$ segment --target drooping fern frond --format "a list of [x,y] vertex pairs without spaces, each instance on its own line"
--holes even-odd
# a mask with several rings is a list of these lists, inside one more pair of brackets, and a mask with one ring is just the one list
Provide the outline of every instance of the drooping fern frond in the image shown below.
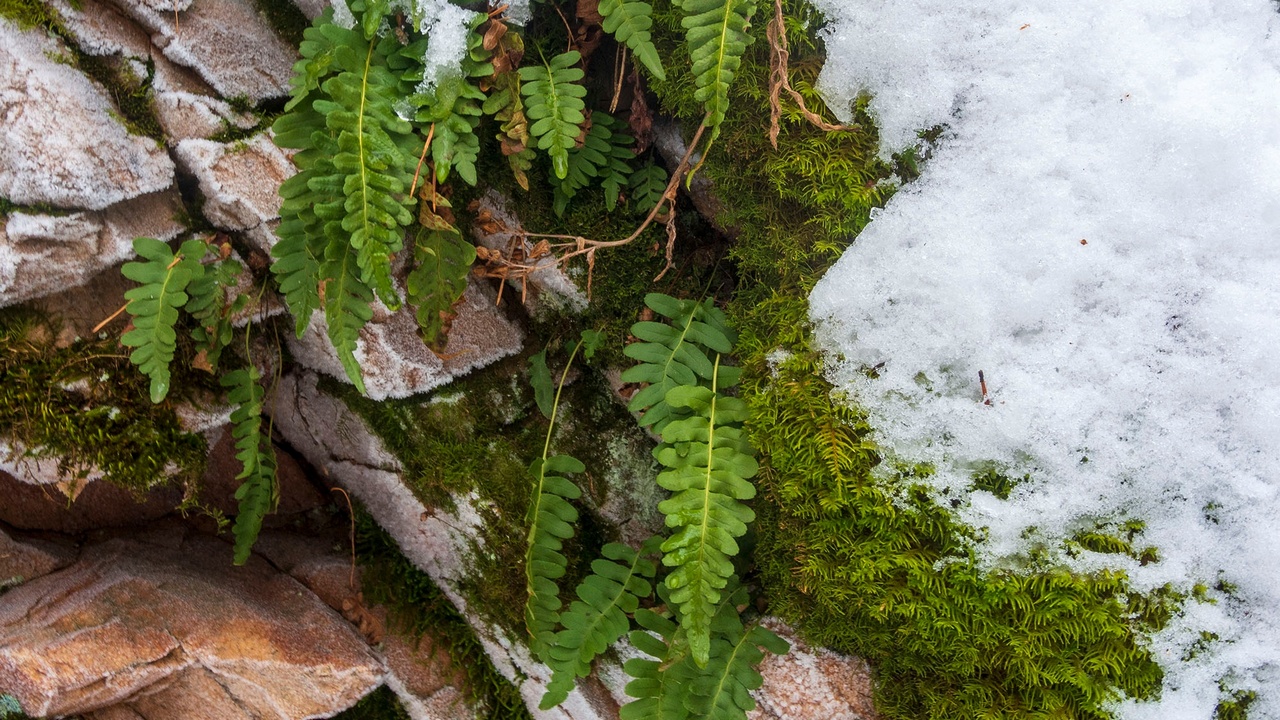
[[755,0],[682,0],[682,7],[685,15],[682,21],[696,85],[695,98],[703,103],[708,118],[703,123],[712,130],[710,141],[715,139],[728,108],[728,91],[741,64],[743,54],[753,38],[747,31],[748,23],[756,8]]
[[713,364],[706,352],[729,353],[732,347],[732,333],[722,312],[708,300],[702,303],[677,299],[658,293],[651,293],[645,296],[645,304],[659,316],[667,318],[668,322],[639,322],[632,326],[631,333],[641,341],[627,346],[623,353],[641,363],[623,372],[622,378],[624,382],[649,384],[631,398],[627,408],[633,412],[645,411],[640,421],[641,425],[651,425],[659,433],[674,415],[666,399],[667,392],[678,386],[705,383],[712,378]]
[[554,189],[554,211],[561,216],[579,190],[595,182],[605,189],[606,209],[612,211],[616,205],[620,192],[631,172],[629,161],[635,156],[629,147],[634,141],[632,137],[616,131],[622,125],[602,110],[591,113],[590,127],[581,146],[571,149],[568,154],[568,173],[564,179],[551,178]]
[[501,133],[496,136],[500,143],[500,151],[507,159],[517,183],[525,190],[529,190],[528,170],[531,169],[534,154],[518,73],[513,71],[496,76],[491,92],[482,109],[485,114],[492,115],[500,124]]
[[360,331],[372,316],[372,291],[362,281],[357,272],[355,256],[341,243],[331,242],[326,249],[325,258],[321,265],[321,272],[325,279],[323,302],[329,337],[349,378],[363,395],[366,391],[358,361],[354,355]]
[[[406,279],[407,301],[416,308],[416,315],[423,340],[429,345],[435,344],[451,323],[453,316],[452,309],[465,291],[471,266],[476,256],[475,246],[464,239],[460,231],[440,213],[447,212],[451,206],[443,196],[434,193],[435,211],[425,199],[418,215],[422,226],[415,233],[413,251],[415,268]],[[428,193],[433,191],[429,188],[423,188]]]
[[666,77],[657,50],[651,39],[652,17],[653,8],[650,3],[642,0],[600,0],[598,10],[604,18],[603,29],[615,37],[618,41],[627,45],[655,78],[663,81]]
[[644,558],[658,551],[661,539],[654,537],[645,542],[639,551],[618,543],[606,544],[602,550],[603,557],[592,562],[592,572],[576,589],[577,600],[559,617],[564,628],[558,632],[548,652],[553,675],[540,704],[541,709],[549,709],[564,701],[578,678],[590,674],[592,661],[631,628],[628,616],[638,609],[640,599],[647,597],[652,593],[650,582],[656,570],[654,563]]
[[564,540],[572,537],[579,512],[568,502],[581,497],[581,490],[564,476],[585,471],[583,463],[568,455],[551,455],[550,446],[561,395],[572,362],[583,345],[581,340],[574,348],[561,375],[552,405],[542,456],[533,461],[529,469],[533,482],[531,498],[526,515],[528,528],[525,564],[527,599],[525,611],[526,627],[530,636],[530,649],[545,662],[549,662],[548,652],[554,640],[555,629],[560,617],[561,602],[555,581],[565,574],[568,562],[562,552]]
[[747,714],[757,706],[749,691],[760,688],[764,681],[756,667],[765,657],[761,648],[778,655],[786,654],[790,648],[789,643],[758,623],[745,630],[734,612],[731,621],[723,624],[729,626],[716,633],[712,641],[711,658],[705,670],[694,679],[688,701],[691,716],[716,720],[746,720]]
[[260,377],[256,369],[252,365],[226,374],[220,383],[228,389],[228,400],[236,406],[231,415],[232,435],[236,442],[236,457],[242,464],[242,469],[236,478],[242,482],[236,493],[239,509],[233,528],[234,543],[234,563],[241,566],[247,561],[253,544],[259,534],[264,516],[272,510],[277,500],[276,475],[276,463],[268,431],[264,433],[264,422],[262,414],[264,391],[259,382]]
[[203,352],[210,367],[217,368],[222,350],[231,342],[233,331],[231,316],[242,310],[248,302],[248,296],[238,295],[229,304],[226,299],[226,289],[235,286],[236,280],[243,271],[243,266],[235,259],[225,258],[206,265],[203,272],[191,280],[187,289],[189,300],[184,309],[197,321],[197,326],[192,329],[192,336],[196,343],[197,350]]
[[675,569],[665,580],[673,601],[680,609],[681,627],[687,631],[692,655],[699,668],[706,665],[710,652],[710,626],[715,606],[734,571],[732,559],[740,551],[736,539],[742,536],[755,515],[742,501],[755,497],[755,487],[748,481],[759,471],[752,448],[741,425],[749,416],[744,401],[720,393],[731,384],[725,377],[738,373],[723,372],[717,355],[709,387],[684,385],[669,390],[665,400],[671,407],[691,413],[668,422],[662,430],[663,443],[654,454],[665,468],[656,481],[674,495],[658,505],[673,533],[663,544],[663,564]]
[[523,83],[521,90],[527,100],[526,115],[533,123],[529,129],[531,136],[537,139],[537,147],[547,152],[551,159],[555,176],[563,181],[568,175],[568,153],[575,145],[585,118],[584,114],[586,90],[580,83],[584,76],[584,71],[576,65],[582,60],[578,51],[570,51],[553,57],[548,63],[520,68],[519,74]]
[[641,629],[630,632],[629,639],[633,647],[653,659],[633,658],[624,662],[624,672],[634,679],[625,686],[625,694],[636,699],[620,708],[619,717],[623,720],[684,720],[689,717],[688,697],[692,688],[690,681],[698,670],[688,658],[688,648],[679,635],[679,628],[673,620],[649,609],[639,609],[634,617]]
[[170,365],[176,349],[175,325],[178,319],[178,310],[187,304],[189,297],[185,291],[192,279],[202,274],[204,269],[200,262],[207,246],[199,240],[190,240],[183,244],[176,255],[166,243],[152,238],[136,238],[133,242],[134,251],[145,260],[126,263],[122,269],[124,276],[141,284],[125,293],[127,311],[132,318],[133,328],[120,338],[123,345],[134,348],[129,360],[150,378],[150,400],[157,404],[166,397],[170,384]]

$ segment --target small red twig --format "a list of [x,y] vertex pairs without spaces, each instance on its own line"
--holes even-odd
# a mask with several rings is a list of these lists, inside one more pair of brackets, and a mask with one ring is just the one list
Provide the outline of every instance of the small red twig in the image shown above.
[[980,385],[982,399],[982,403],[989,406],[993,404],[989,396],[984,374],[983,370],[979,370],[978,374]]

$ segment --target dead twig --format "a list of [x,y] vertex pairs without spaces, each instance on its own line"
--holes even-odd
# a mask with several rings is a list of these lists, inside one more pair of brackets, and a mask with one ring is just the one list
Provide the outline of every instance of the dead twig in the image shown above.
[[342,494],[346,500],[349,509],[350,527],[351,561],[349,584],[351,590],[355,591],[356,587],[355,583],[356,563],[355,532],[356,532],[353,506],[349,495],[343,488],[337,487],[332,487],[330,492],[338,492]]

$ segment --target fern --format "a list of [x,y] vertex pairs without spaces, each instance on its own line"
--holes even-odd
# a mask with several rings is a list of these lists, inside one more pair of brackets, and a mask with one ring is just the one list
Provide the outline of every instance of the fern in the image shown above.
[[[451,309],[465,291],[470,268],[476,257],[475,247],[464,239],[457,228],[424,202],[419,214],[422,225],[416,232],[414,243],[414,262],[416,267],[406,279],[407,300],[417,308],[416,316],[423,339],[428,344],[435,344],[452,319]],[[437,210],[451,207],[447,200],[437,193],[433,196]]]
[[686,30],[686,40],[696,86],[695,99],[703,103],[707,116],[703,124],[712,129],[711,139],[715,139],[728,108],[728,91],[741,64],[743,54],[753,38],[747,31],[749,21],[756,8],[755,0],[682,0],[684,15],[682,25]]
[[687,630],[694,661],[704,667],[710,654],[710,625],[715,604],[719,602],[733,570],[732,559],[740,550],[735,539],[746,533],[746,524],[754,520],[754,512],[739,501],[755,497],[755,487],[748,481],[758,472],[753,450],[740,426],[748,416],[746,405],[741,400],[720,394],[730,383],[723,380],[717,356],[709,387],[681,386],[668,391],[665,401],[675,409],[687,409],[692,414],[668,422],[662,430],[663,444],[654,453],[666,470],[659,474],[657,483],[674,494],[658,505],[674,534],[663,543],[663,564],[676,569],[665,580],[673,602],[679,605],[682,625]]
[[746,720],[747,714],[757,706],[749,693],[762,686],[763,680],[756,667],[764,657],[761,647],[777,655],[785,654],[790,648],[788,643],[766,628],[758,624],[744,630],[735,613],[733,618],[735,627],[732,631],[719,633],[713,640],[711,660],[708,664],[706,673],[698,676],[693,683],[690,696],[690,709],[693,717],[721,720]]
[[647,213],[655,207],[664,195],[668,182],[667,172],[659,165],[650,163],[632,172],[628,182],[631,199],[636,212]]
[[732,347],[732,336],[723,313],[708,300],[702,303],[676,299],[655,292],[645,296],[645,304],[658,315],[668,319],[670,323],[644,322],[633,324],[631,333],[641,341],[627,346],[623,353],[642,363],[623,372],[623,382],[649,384],[631,398],[627,408],[634,412],[645,410],[639,423],[652,426],[655,432],[660,432],[673,417],[672,409],[666,400],[667,393],[673,388],[684,385],[692,386],[709,381],[713,374],[713,364],[705,352],[728,353]]
[[258,383],[260,377],[253,365],[225,374],[220,383],[229,389],[228,398],[236,407],[231,416],[232,434],[236,441],[237,457],[243,467],[237,478],[242,482],[236,493],[240,508],[233,527],[234,543],[234,563],[241,566],[247,561],[253,544],[259,534],[264,516],[271,511],[277,500],[275,459],[268,432],[264,432],[262,412],[264,391]]
[[498,76],[494,81],[493,90],[482,108],[483,112],[493,116],[500,124],[501,133],[496,136],[500,143],[500,151],[507,159],[517,182],[525,191],[529,190],[528,171],[532,166],[533,152],[518,73],[513,71]]
[[372,317],[372,292],[356,273],[354,256],[342,243],[332,242],[327,247],[321,271],[325,278],[323,302],[329,337],[349,378],[362,394],[366,392],[358,361],[354,356],[360,330]]
[[631,658],[622,665],[625,673],[634,679],[625,686],[626,694],[636,699],[620,708],[619,716],[621,720],[684,720],[689,717],[688,702],[692,681],[697,669],[688,659],[688,649],[679,636],[679,628],[674,621],[650,609],[640,609],[634,617],[641,629],[630,632],[629,639],[634,648],[654,659]]
[[585,118],[584,114],[586,90],[579,82],[584,78],[584,71],[576,66],[582,58],[576,50],[556,55],[548,64],[521,68],[518,72],[523,83],[521,90],[527,101],[526,117],[534,122],[529,129],[531,136],[537,139],[538,148],[546,151],[551,158],[555,176],[562,180],[568,176],[568,153],[575,145]]
[[553,178],[554,194],[554,211],[561,216],[570,202],[580,189],[596,181],[605,189],[606,209],[612,211],[616,206],[621,187],[625,185],[631,172],[629,162],[635,155],[628,147],[634,140],[629,136],[614,130],[621,124],[603,111],[594,111],[591,116],[591,125],[584,139],[583,145],[568,151],[568,175],[562,179]]
[[600,0],[598,10],[604,18],[603,29],[628,46],[656,79],[664,81],[666,77],[657,50],[652,41],[650,30],[653,24],[652,15],[653,9],[650,3],[637,0]]
[[188,287],[189,301],[184,308],[198,323],[191,333],[198,350],[204,352],[209,365],[217,368],[222,350],[231,342],[233,330],[231,316],[244,308],[249,300],[245,295],[239,295],[230,303],[226,303],[226,289],[235,286],[236,280],[243,271],[243,266],[238,262],[229,258],[217,261],[205,267],[203,272],[191,280]]
[[606,544],[602,550],[603,557],[592,562],[592,573],[575,589],[578,598],[559,619],[565,628],[557,633],[548,653],[553,675],[539,707],[545,710],[562,703],[573,688],[577,677],[585,677],[590,673],[592,661],[630,629],[628,614],[636,612],[640,599],[647,597],[652,593],[650,582],[656,570],[655,565],[644,557],[657,552],[661,539],[654,537],[645,542],[639,551],[618,543]]
[[561,375],[553,402],[542,456],[531,464],[529,472],[534,481],[532,493],[526,516],[528,528],[525,567],[527,599],[525,611],[526,626],[531,638],[530,647],[545,663],[552,643],[561,605],[558,587],[554,581],[565,575],[568,560],[562,553],[564,540],[572,537],[579,512],[567,501],[581,498],[581,490],[563,475],[571,473],[582,473],[586,466],[571,456],[550,454],[550,445],[561,394],[570,367],[582,345],[581,340],[574,349]]
[[135,348],[129,360],[150,378],[150,400],[158,404],[166,397],[170,384],[170,365],[176,349],[176,325],[178,318],[178,310],[188,302],[187,288],[192,279],[202,274],[204,270],[199,261],[205,251],[205,244],[198,240],[186,241],[175,255],[167,244],[152,238],[136,238],[133,242],[134,251],[146,262],[129,262],[122,267],[123,276],[142,284],[124,293],[128,302],[126,309],[132,318],[134,328],[122,336],[121,344]]

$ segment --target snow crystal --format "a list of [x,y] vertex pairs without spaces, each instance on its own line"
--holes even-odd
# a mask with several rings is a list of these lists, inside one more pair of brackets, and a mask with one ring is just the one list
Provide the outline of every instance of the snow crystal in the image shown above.
[[346,0],[331,0],[331,4],[333,8],[333,23],[345,29],[354,29],[356,22],[355,18],[347,4]]
[[509,0],[506,4],[509,6],[506,12],[506,17],[509,22],[519,25],[526,25],[531,18],[530,0]]
[[[858,93],[870,92],[885,155],[913,143],[918,129],[947,126],[921,179],[896,194],[812,294],[812,316],[831,359],[832,378],[870,411],[879,441],[904,458],[937,463],[937,486],[962,491],[974,470],[990,460],[1031,478],[1006,501],[972,491],[964,519],[989,530],[985,561],[994,563],[1025,548],[1028,527],[1042,538],[1064,538],[1094,522],[1135,518],[1148,523],[1141,543],[1159,547],[1160,563],[1122,565],[1140,587],[1228,583],[1213,604],[1194,602],[1150,646],[1167,671],[1161,700],[1120,706],[1124,718],[1211,718],[1224,677],[1232,687],[1259,691],[1252,718],[1280,718],[1280,536],[1271,525],[1280,515],[1280,311],[1280,17],[1272,0],[1054,1],[817,0],[831,22],[825,33],[831,57],[819,81],[833,107],[845,110]],[[1221,638],[1184,662],[1203,629]],[[1097,567],[1113,558],[1086,553],[1078,567]],[[983,370],[992,404],[983,405],[978,371]],[[884,363],[874,381],[863,370]]]
[[460,72],[460,64],[467,51],[467,42],[471,21],[476,17],[476,13],[451,4],[446,0],[414,0],[416,8],[413,17],[419,22],[419,31],[428,36],[428,46],[424,59],[424,78],[416,91],[424,93],[432,91],[440,80]]

